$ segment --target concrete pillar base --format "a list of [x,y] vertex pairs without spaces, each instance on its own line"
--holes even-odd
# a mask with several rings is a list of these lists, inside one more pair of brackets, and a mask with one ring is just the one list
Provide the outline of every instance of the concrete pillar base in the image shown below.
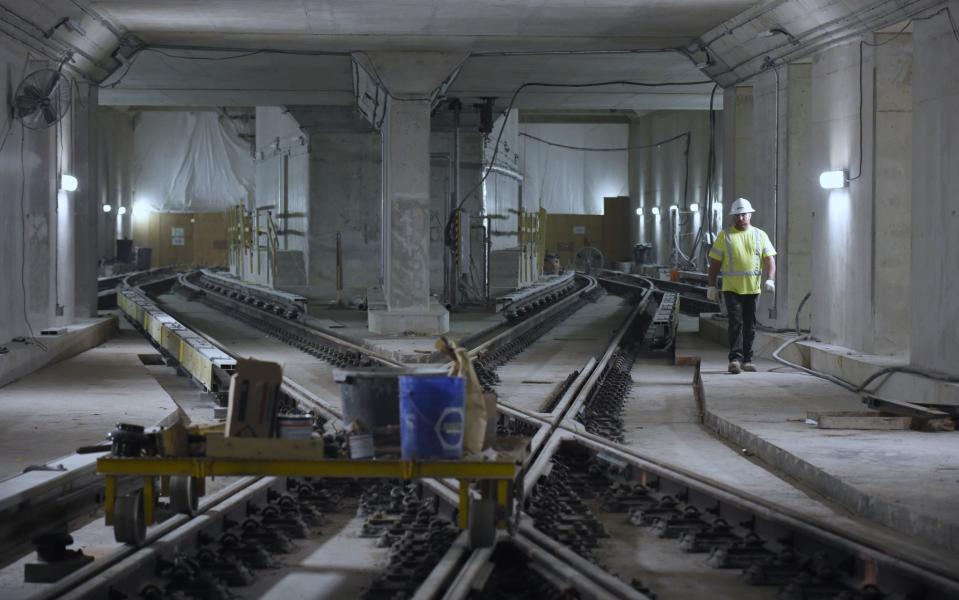
[[368,327],[371,332],[383,335],[394,335],[413,334],[422,336],[439,335],[449,331],[449,313],[444,306],[434,301],[430,301],[428,308],[420,309],[386,310],[368,310]]

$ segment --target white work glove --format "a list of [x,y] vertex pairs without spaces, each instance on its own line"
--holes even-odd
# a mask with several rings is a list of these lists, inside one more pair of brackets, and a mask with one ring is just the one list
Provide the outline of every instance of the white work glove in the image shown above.
[[709,301],[714,302],[718,301],[718,291],[716,286],[708,286],[706,296]]
[[764,288],[766,292],[774,292],[775,290],[775,284],[774,280],[771,279],[767,279],[764,284]]

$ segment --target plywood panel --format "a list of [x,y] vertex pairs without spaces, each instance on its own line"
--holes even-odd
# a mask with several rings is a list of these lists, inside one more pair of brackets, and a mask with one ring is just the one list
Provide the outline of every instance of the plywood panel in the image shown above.
[[134,219],[133,230],[134,244],[139,247],[147,247],[152,249],[152,267],[177,266],[226,266],[228,249],[227,238],[227,213],[150,213],[147,217]]
[[546,252],[558,254],[563,267],[570,267],[576,252],[588,245],[602,249],[603,225],[603,215],[593,215],[555,214],[549,213],[546,220]]
[[195,221],[193,231],[193,264],[200,266],[228,266],[227,222],[228,218],[226,213],[203,213],[195,215]]

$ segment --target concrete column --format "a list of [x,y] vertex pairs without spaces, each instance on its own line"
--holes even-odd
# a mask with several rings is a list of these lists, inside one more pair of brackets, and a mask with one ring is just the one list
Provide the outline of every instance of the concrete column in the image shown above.
[[910,288],[911,224],[913,198],[911,194],[913,107],[912,89],[913,47],[911,34],[884,33],[875,35],[874,41],[883,45],[875,48],[876,78],[874,221],[874,252],[873,307],[875,318],[875,334],[869,351],[878,354],[905,354],[909,348],[909,319],[913,296]]
[[[913,365],[956,375],[959,371],[956,359],[959,354],[959,343],[955,323],[959,321],[959,274],[956,267],[956,258],[959,254],[959,174],[959,115],[959,80],[954,75],[959,69],[959,48],[945,14],[934,19],[914,22],[915,55],[912,65],[914,110],[912,114],[913,130],[913,150],[911,235],[910,292],[915,302],[911,314],[911,361]],[[949,4],[953,15],[959,15],[959,1],[953,0]]]
[[429,154],[430,102],[426,100],[407,100],[390,102],[383,134],[384,159],[386,163],[385,194],[387,199],[389,225],[387,273],[385,279],[385,290],[388,309],[392,311],[421,311],[429,306],[429,179],[430,165]]
[[433,52],[399,52],[395,53],[369,53],[371,66],[391,93],[383,133],[384,254],[385,273],[384,288],[387,310],[369,310],[369,327],[372,332],[391,335],[412,332],[425,335],[444,333],[449,329],[449,315],[445,308],[430,299],[429,220],[430,198],[430,117],[432,93],[463,59],[465,55]]
[[[73,242],[72,270],[74,274],[72,294],[74,318],[96,317],[98,300],[97,295],[98,223],[102,214],[98,198],[99,194],[97,157],[98,131],[97,107],[98,87],[86,84],[79,84],[82,101],[74,105],[71,117],[77,120],[73,132],[76,137],[71,144],[75,154],[71,161],[82,186],[75,194],[73,205]],[[118,207],[114,206],[111,215],[115,215]]]
[[818,194],[818,172],[813,176],[808,163],[810,118],[811,68],[809,64],[782,65],[777,71],[769,71],[755,78],[753,90],[754,124],[753,191],[747,195],[757,212],[753,218],[753,224],[767,232],[777,251],[777,288],[775,292],[761,294],[758,314],[761,321],[770,326],[787,328],[795,326],[795,313],[802,298],[810,289],[809,273],[810,229],[810,198]]
[[753,188],[752,178],[753,168],[753,88],[750,84],[726,89],[723,93],[723,111],[721,117],[725,134],[722,139],[724,143],[722,168],[724,181],[722,201],[724,207],[722,211],[723,226],[730,225],[726,215],[729,207],[736,198],[751,195]]

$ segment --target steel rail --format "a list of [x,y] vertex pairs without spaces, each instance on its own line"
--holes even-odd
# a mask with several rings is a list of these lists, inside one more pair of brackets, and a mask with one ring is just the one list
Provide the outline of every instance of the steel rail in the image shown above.
[[590,433],[581,424],[566,422],[559,427],[570,440],[597,451],[613,455],[643,470],[683,487],[711,496],[721,503],[730,505],[790,529],[799,531],[828,545],[840,548],[854,556],[871,556],[881,565],[898,569],[921,581],[929,581],[959,598],[959,582],[955,578],[955,561],[945,565],[941,556],[917,556],[904,546],[888,546],[881,541],[838,527],[827,521],[808,516],[720,481],[709,478],[676,465],[649,456]]
[[[81,598],[85,596],[83,585],[112,569],[121,569],[123,565],[140,559],[141,553],[152,549],[155,544],[169,541],[170,537],[184,535],[187,528],[198,517],[212,513],[219,513],[224,503],[244,501],[248,496],[256,494],[260,487],[267,487],[274,483],[274,478],[245,477],[225,488],[205,497],[201,501],[196,517],[192,518],[182,515],[175,515],[157,525],[148,531],[145,545],[138,548],[121,544],[114,551],[65,577],[36,595],[32,600],[46,600],[65,596]],[[259,482],[259,486],[253,487]]]

